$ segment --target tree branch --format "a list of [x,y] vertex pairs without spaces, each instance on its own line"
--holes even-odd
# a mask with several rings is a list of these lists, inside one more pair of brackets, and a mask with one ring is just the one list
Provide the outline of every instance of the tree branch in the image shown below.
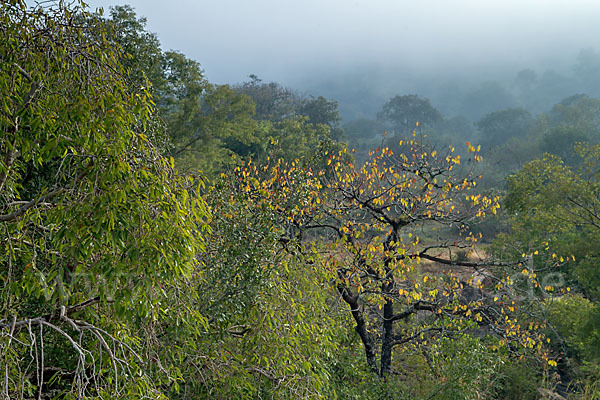
[[442,331],[442,328],[438,327],[429,327],[418,332],[411,336],[400,339],[396,339],[393,343],[392,341],[392,346],[397,346],[406,343],[410,342],[418,338],[423,334],[434,331]]
[[[11,327],[11,336],[15,329],[33,324],[37,324],[45,322],[49,322],[59,320],[64,320],[69,315],[77,312],[89,306],[96,304],[100,302],[100,297],[98,296],[93,298],[67,308],[68,307],[62,306],[53,313],[46,314],[39,317],[17,321],[16,320],[10,323],[0,324],[0,329]],[[109,299],[107,300],[110,302],[113,300]]]
[[203,136],[198,132],[195,137],[190,140],[189,142],[179,149],[173,152],[171,152],[171,155],[174,157],[178,155],[186,150],[190,147],[195,143],[201,139],[202,139]]
[[13,220],[19,217],[25,213],[30,209],[35,206],[49,199],[58,195],[63,192],[64,192],[64,188],[59,188],[40,197],[36,199],[30,201],[11,213],[10,214],[0,215],[0,222],[5,222]]
[[391,321],[395,321],[407,318],[408,317],[418,311],[434,311],[437,309],[433,306],[435,305],[427,304],[423,304],[419,301],[403,311],[403,312],[394,315],[391,319]]
[[496,266],[512,266],[521,264],[525,261],[505,262],[476,262],[458,261],[454,261],[430,255],[425,252],[420,252],[420,253],[401,256],[402,257],[407,257],[412,259],[421,258],[436,262],[442,264],[454,266],[460,266],[471,267],[476,269],[481,267]]

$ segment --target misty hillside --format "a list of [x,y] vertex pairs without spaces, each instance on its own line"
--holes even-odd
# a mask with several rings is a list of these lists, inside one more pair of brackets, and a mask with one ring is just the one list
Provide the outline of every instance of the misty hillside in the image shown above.
[[581,93],[593,97],[600,97],[600,91],[597,78],[600,69],[600,56],[594,48],[579,49],[575,57],[568,60],[569,64],[566,68],[555,65],[526,65],[519,69],[499,68],[492,65],[478,68],[468,67],[460,72],[449,70],[431,71],[428,67],[421,71],[403,67],[385,68],[374,66],[340,72],[329,70],[314,71],[310,78],[293,84],[298,89],[336,99],[340,104],[340,112],[345,121],[366,117],[372,117],[386,100],[398,93],[405,94],[414,93],[429,98],[434,106],[448,117],[461,115],[476,120],[491,112],[504,108],[524,108],[534,114],[545,112],[561,100],[572,95]]

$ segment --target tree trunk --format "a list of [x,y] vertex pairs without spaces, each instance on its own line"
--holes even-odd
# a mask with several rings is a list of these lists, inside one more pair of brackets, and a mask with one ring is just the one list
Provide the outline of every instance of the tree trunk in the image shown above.
[[359,336],[363,344],[367,363],[371,371],[377,375],[378,371],[375,350],[372,339],[368,331],[366,322],[363,316],[363,314],[359,307],[358,300],[358,295],[354,296],[350,295],[348,288],[342,286],[338,286],[338,290],[342,296],[343,300],[350,306],[351,313],[356,323],[355,329]]
[[[393,301],[390,296],[394,290],[395,286],[394,278],[388,278],[391,271],[390,268],[391,258],[384,259],[385,269],[385,276],[389,281],[383,281],[381,287],[382,294],[387,297],[383,309],[383,325],[381,351],[381,368],[379,373],[381,377],[389,375],[391,371],[392,350],[394,339],[393,330],[394,318],[394,310]],[[392,233],[388,236],[384,245],[384,250],[392,254],[395,248],[394,242],[398,240],[396,232],[397,226],[394,226]]]
[[391,371],[392,350],[394,338],[393,335],[393,321],[392,319],[394,315],[393,308],[393,302],[389,300],[384,304],[383,311],[383,332],[381,352],[381,363],[380,376],[387,376]]

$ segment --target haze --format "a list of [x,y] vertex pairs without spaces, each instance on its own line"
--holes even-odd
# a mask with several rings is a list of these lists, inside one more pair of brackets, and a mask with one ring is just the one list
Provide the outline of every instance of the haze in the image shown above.
[[[316,69],[338,68],[351,69],[356,65],[409,66],[418,69],[456,68],[480,65],[529,65],[533,63],[556,62],[583,48],[594,46],[598,35],[597,21],[600,16],[600,3],[592,0],[530,0],[526,1],[438,0],[413,1],[369,0],[306,0],[301,2],[285,0],[229,0],[207,1],[176,0],[168,2],[149,0],[128,0],[140,16],[147,16],[149,29],[158,34],[164,48],[176,49],[201,62],[210,80],[220,83],[237,82],[253,73],[271,80],[295,81],[298,74],[305,75]],[[112,6],[123,2],[96,0],[88,2],[91,8]]]

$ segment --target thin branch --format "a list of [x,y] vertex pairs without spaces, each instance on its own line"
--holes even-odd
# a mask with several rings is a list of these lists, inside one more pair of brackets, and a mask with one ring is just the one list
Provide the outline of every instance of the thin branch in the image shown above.
[[460,266],[471,267],[476,269],[481,267],[496,266],[512,266],[521,264],[525,261],[505,262],[480,262],[454,261],[430,255],[424,252],[420,252],[416,254],[406,255],[401,256],[402,258],[407,257],[412,259],[421,258],[436,262],[442,264],[454,266]]
[[0,192],[1,192],[8,176],[8,172],[11,168],[13,163],[14,163],[16,156],[15,158],[16,153],[14,149],[13,150],[9,152],[5,155],[4,166],[5,169],[0,174]]
[[390,320],[395,321],[407,318],[408,317],[418,311],[434,311],[437,309],[431,304],[424,304],[419,301],[399,314],[395,314]]
[[416,333],[411,336],[400,339],[398,339],[393,342],[392,341],[392,346],[397,346],[406,343],[410,342],[418,338],[423,334],[434,331],[442,331],[442,328],[438,327],[431,327],[422,330]]
[[13,220],[19,217],[25,213],[30,209],[43,202],[64,192],[64,188],[59,188],[40,197],[36,199],[30,201],[22,206],[18,209],[11,213],[10,214],[0,215],[0,222],[5,222]]
[[190,140],[189,142],[179,149],[174,152],[171,152],[171,155],[174,157],[178,155],[186,150],[199,140],[203,138],[203,136],[198,132],[195,137]]
[[0,324],[0,330],[11,326],[11,337],[17,327],[18,328],[32,324],[37,324],[42,322],[51,322],[55,320],[64,320],[67,316],[71,314],[79,311],[86,307],[100,302],[100,297],[98,296],[67,308],[63,306],[56,312],[44,315],[39,317],[17,321],[13,320],[13,322],[11,323]]

